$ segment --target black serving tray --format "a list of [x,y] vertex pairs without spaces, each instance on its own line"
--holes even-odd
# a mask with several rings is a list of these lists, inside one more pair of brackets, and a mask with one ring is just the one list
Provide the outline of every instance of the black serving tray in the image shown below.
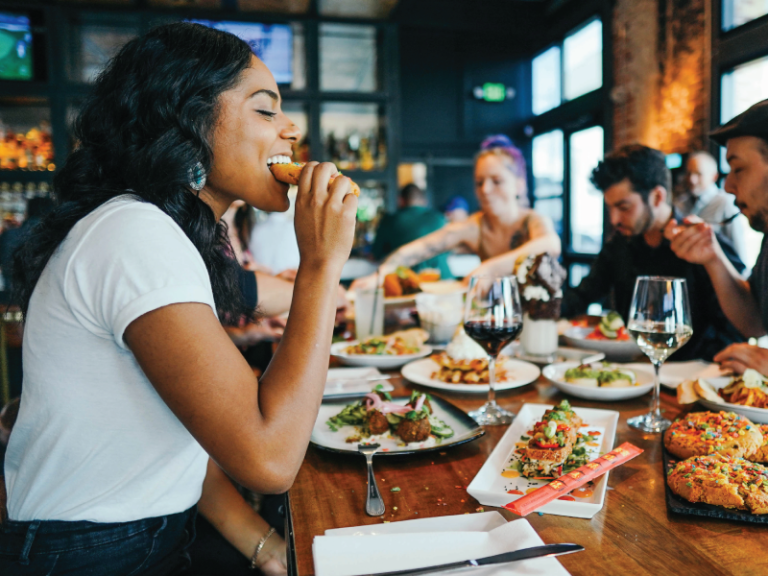
[[668,452],[663,444],[663,433],[662,436],[662,450],[665,491],[667,510],[674,514],[705,517],[735,521],[762,524],[768,524],[768,514],[762,515],[757,515],[742,511],[701,503],[691,503],[673,493],[666,481],[668,471],[677,464],[679,460]]

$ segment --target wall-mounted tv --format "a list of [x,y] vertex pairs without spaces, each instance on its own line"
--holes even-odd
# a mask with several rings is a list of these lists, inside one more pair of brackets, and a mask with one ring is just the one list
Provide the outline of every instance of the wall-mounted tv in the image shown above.
[[226,21],[192,20],[189,21],[234,34],[249,44],[254,54],[262,60],[272,73],[278,84],[290,84],[293,79],[292,61],[293,53],[293,38],[291,26],[283,24],[276,24],[272,25],[255,23]]
[[32,80],[33,74],[32,33],[29,18],[22,15],[0,12],[0,80]]

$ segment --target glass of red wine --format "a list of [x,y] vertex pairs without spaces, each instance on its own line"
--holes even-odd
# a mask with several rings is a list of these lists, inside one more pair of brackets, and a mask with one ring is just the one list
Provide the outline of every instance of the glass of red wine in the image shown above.
[[514,276],[472,276],[465,304],[464,331],[489,354],[489,390],[488,401],[478,410],[468,413],[479,425],[499,425],[511,423],[515,415],[499,406],[495,401],[496,369],[496,361],[500,351],[520,334],[523,325],[521,304],[516,280]]

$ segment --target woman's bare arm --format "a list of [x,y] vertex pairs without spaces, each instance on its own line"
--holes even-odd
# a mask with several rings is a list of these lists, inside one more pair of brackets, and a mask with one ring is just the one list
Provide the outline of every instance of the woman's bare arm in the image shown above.
[[259,311],[266,316],[277,316],[283,314],[289,310],[292,302],[294,287],[294,283],[274,275],[258,271],[255,272],[257,282]]
[[452,250],[458,246],[476,241],[479,231],[476,218],[470,218],[462,222],[450,223],[435,231],[423,237],[402,246],[389,255],[382,263],[382,267],[393,268],[397,266],[406,266],[411,267],[436,256],[444,252]]
[[[198,510],[230,544],[246,557],[250,559],[260,541],[270,530],[269,524],[248,504],[225,474],[213,461],[209,460],[201,498],[198,504]],[[268,538],[257,558],[257,567],[264,572],[267,567],[272,566],[271,574],[286,572],[286,548],[284,540],[276,533]]]
[[336,169],[326,163],[313,172],[314,162],[303,172],[297,200],[297,235],[302,255],[294,289],[302,296],[293,300],[289,319],[281,342],[268,369],[258,383],[242,356],[226,334],[210,307],[196,303],[180,303],[157,309],[138,318],[126,329],[125,340],[148,378],[168,406],[214,460],[243,486],[258,492],[283,492],[289,488],[301,464],[321,401],[328,365],[339,278],[352,244],[357,199],[351,194],[348,178],[336,178],[328,194],[328,179]]

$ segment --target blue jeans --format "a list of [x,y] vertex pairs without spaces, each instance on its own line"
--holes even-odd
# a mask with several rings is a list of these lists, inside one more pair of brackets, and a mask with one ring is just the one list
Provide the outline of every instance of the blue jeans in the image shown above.
[[194,526],[196,507],[185,512],[124,523],[98,523],[83,521],[39,521],[23,522],[7,521],[0,526],[0,574],[4,576],[47,576],[64,575],[93,576],[124,576],[143,575],[160,576],[182,574],[190,568],[191,563],[187,550],[195,537]]

